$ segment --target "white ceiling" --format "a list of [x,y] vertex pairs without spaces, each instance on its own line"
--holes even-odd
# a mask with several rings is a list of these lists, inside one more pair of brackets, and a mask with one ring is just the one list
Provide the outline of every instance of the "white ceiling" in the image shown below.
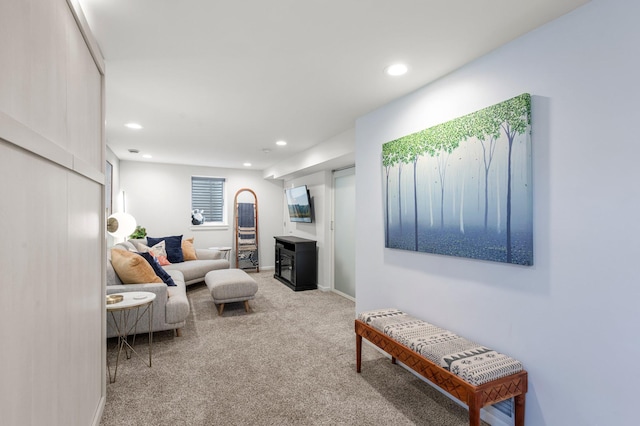
[[[108,145],[120,159],[237,168],[249,161],[257,171],[267,168],[355,126],[355,119],[444,75],[511,40],[589,1],[587,0],[155,0],[79,0],[106,62],[106,128]],[[394,62],[405,62],[410,70],[404,77],[388,77],[382,70]],[[141,130],[130,130],[123,125],[133,121],[145,127]],[[285,148],[274,145],[280,138],[289,142]],[[128,153],[129,148],[139,149],[139,154]],[[153,155],[151,160],[142,159],[143,154]]]

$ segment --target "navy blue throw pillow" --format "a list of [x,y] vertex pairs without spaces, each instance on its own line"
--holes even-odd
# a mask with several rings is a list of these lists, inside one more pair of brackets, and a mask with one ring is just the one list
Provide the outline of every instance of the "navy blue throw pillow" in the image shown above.
[[167,258],[170,263],[180,263],[184,261],[182,249],[182,235],[175,236],[163,237],[159,238],[147,237],[147,242],[149,247],[152,247],[160,242],[164,240],[165,242],[165,249],[167,253]]
[[164,283],[169,286],[176,286],[176,285],[173,279],[159,263],[156,258],[151,255],[150,253],[146,252],[139,253],[139,255],[146,259],[153,269],[157,276],[161,278]]

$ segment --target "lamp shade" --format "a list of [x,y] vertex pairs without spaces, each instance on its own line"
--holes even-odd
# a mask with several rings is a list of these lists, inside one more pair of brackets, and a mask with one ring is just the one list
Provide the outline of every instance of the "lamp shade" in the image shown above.
[[129,214],[121,212],[117,212],[107,218],[107,232],[111,235],[118,238],[125,238],[130,235],[135,231],[136,227],[136,221],[134,217]]

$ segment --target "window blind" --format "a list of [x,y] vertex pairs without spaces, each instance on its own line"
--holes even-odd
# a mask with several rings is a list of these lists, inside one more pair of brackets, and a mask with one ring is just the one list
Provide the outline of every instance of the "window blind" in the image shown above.
[[223,222],[224,218],[224,190],[225,178],[201,177],[192,176],[192,209],[198,209],[204,211],[205,223],[210,222]]

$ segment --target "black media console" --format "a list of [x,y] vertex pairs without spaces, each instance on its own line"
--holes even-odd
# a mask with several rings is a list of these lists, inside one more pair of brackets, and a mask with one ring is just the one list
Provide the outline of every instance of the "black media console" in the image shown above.
[[295,291],[308,290],[317,288],[317,268],[316,241],[301,238],[292,236],[276,236],[275,239],[275,272],[274,277]]

